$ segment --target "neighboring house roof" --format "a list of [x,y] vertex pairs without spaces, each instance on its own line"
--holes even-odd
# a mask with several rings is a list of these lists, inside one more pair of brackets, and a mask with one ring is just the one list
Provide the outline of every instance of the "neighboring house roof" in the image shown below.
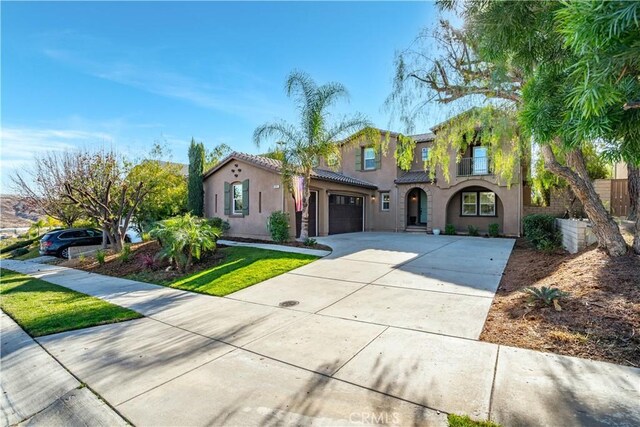
[[[278,173],[282,170],[282,162],[278,160],[262,156],[237,152],[233,152],[204,174],[204,178],[208,177],[230,161],[236,159],[244,161],[265,169]],[[347,176],[333,171],[321,169],[313,169],[312,179],[327,181],[356,186],[373,189],[378,187],[371,183]]]
[[411,171],[405,173],[394,181],[397,184],[426,183],[433,182],[428,173],[423,171]]
[[434,140],[435,138],[435,134],[428,132],[430,133],[425,133],[413,135],[409,136],[415,141],[419,143],[420,142],[430,142]]

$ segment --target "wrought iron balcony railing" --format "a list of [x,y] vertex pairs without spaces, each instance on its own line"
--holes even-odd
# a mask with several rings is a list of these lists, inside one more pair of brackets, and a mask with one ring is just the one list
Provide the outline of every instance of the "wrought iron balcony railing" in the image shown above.
[[491,163],[488,157],[468,157],[461,159],[457,166],[457,176],[465,177],[465,176],[488,175],[493,175],[492,167]]

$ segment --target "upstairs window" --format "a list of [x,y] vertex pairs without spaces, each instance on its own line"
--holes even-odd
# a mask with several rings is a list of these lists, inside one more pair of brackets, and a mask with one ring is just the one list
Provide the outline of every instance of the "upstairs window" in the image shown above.
[[427,147],[423,147],[421,150],[421,157],[423,162],[427,161],[429,157],[429,148]]
[[375,170],[376,168],[376,156],[375,149],[371,147],[368,147],[363,149],[363,158],[364,160],[363,165],[363,169],[366,170]]

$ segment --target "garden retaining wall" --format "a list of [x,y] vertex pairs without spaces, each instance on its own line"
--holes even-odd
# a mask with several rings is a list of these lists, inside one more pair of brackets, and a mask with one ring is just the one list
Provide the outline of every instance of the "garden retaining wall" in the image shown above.
[[556,226],[562,235],[562,244],[565,250],[571,253],[576,253],[597,241],[591,229],[590,221],[575,219],[564,219],[556,218]]

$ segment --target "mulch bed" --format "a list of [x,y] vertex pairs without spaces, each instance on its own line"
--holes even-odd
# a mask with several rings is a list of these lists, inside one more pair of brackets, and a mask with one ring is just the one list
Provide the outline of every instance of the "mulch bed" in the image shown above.
[[[169,263],[165,260],[157,260],[156,256],[160,250],[160,246],[156,240],[132,245],[132,255],[130,260],[125,262],[119,259],[118,255],[108,252],[104,264],[100,265],[93,256],[87,258],[83,260],[75,259],[64,261],[60,265],[83,270],[95,273],[117,277],[124,277],[143,273],[150,282],[169,282],[180,277],[184,277],[184,273],[173,269],[167,270]],[[194,273],[211,267],[221,262],[225,256],[223,251],[216,251],[216,252],[204,255],[200,260],[194,262],[188,273]],[[152,266],[145,265],[145,258],[150,258],[155,260]],[[227,246],[219,244],[217,248],[221,249]]]
[[226,240],[247,243],[256,243],[278,245],[286,246],[303,248],[308,249],[315,249],[319,250],[332,251],[332,248],[326,245],[321,244],[317,243],[312,246],[306,246],[303,242],[297,241],[292,241],[281,243],[276,243],[272,241],[256,239],[249,238],[233,237],[229,237],[225,236],[221,239]]
[[[511,255],[492,305],[480,339],[489,342],[640,367],[640,256],[630,254],[622,257],[611,258],[594,246],[574,255],[566,253],[550,254],[541,253],[530,247],[524,239],[519,239]],[[530,306],[527,295],[520,291],[527,286],[539,286],[556,287],[571,294],[560,300],[561,311],[556,311],[554,307]]]

